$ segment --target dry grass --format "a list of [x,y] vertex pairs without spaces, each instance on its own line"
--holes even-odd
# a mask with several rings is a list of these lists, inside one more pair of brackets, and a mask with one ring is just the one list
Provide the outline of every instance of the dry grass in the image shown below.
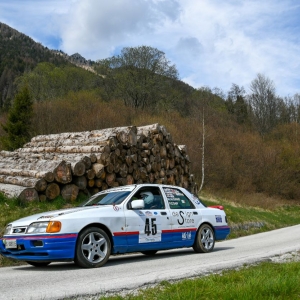
[[260,209],[272,211],[281,207],[286,206],[299,206],[300,202],[296,200],[283,199],[279,197],[273,196],[269,196],[262,193],[245,193],[237,191],[222,191],[214,191],[214,194],[210,191],[205,191],[200,193],[200,197],[208,200],[212,202],[218,203],[219,199],[222,199],[229,203],[233,206],[248,206],[254,208],[260,208]]

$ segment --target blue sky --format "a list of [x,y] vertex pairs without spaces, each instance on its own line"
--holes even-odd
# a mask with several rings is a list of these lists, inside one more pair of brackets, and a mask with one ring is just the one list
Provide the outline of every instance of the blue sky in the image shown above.
[[248,91],[251,82],[259,72],[273,80],[278,96],[292,96],[300,91],[300,0],[225,0],[73,0],[0,0],[0,21],[27,35],[49,48],[62,50],[70,55],[78,52],[87,59],[97,60],[113,56],[119,49],[144,45],[154,47],[164,52],[167,58],[176,65],[181,79],[196,88],[204,87],[218,88],[227,93],[233,83],[243,87]]

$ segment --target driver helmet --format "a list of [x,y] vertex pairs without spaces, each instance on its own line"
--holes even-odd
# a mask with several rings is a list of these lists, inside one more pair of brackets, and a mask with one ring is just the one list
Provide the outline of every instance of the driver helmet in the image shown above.
[[145,204],[149,205],[150,204],[154,201],[154,197],[152,193],[147,191],[148,192],[143,192],[141,193],[141,197],[142,197],[145,203]]

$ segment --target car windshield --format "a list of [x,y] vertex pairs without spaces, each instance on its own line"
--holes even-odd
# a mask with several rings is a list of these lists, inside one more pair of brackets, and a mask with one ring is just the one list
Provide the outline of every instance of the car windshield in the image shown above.
[[119,192],[110,192],[98,195],[95,195],[80,205],[81,206],[85,206],[104,205],[113,205],[122,203],[127,196],[132,192],[130,191],[121,191]]

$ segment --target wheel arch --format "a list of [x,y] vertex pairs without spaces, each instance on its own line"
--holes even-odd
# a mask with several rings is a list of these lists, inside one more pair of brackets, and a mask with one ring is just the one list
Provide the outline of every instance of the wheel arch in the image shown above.
[[[194,238],[193,248],[196,253],[206,253],[212,251],[214,248],[215,243],[216,239],[216,234],[214,226],[209,222],[207,221],[203,221],[199,226],[196,232],[195,239]],[[200,229],[204,227],[202,226],[209,226],[211,230],[213,237],[213,239],[209,238],[210,237],[205,234],[205,235],[202,240],[202,236],[198,236],[201,235],[203,231],[200,232]]]
[[[113,247],[113,240],[111,231],[108,228],[108,227],[101,223],[98,223],[94,222],[96,223],[91,223],[87,225],[80,230],[80,232],[78,232],[78,236],[80,235],[82,231],[83,231],[87,228],[92,227],[96,227],[101,229],[105,231],[105,232],[108,236],[110,240],[112,249]],[[78,239],[78,237],[76,242],[77,244]]]
[[[205,222],[200,223],[197,229],[196,233],[198,233],[199,230],[201,226],[206,224],[210,226],[212,228],[214,236],[215,238],[216,234],[215,229],[213,225],[208,221],[203,221]],[[196,235],[197,237],[197,234]],[[195,238],[196,240],[196,237]]]

